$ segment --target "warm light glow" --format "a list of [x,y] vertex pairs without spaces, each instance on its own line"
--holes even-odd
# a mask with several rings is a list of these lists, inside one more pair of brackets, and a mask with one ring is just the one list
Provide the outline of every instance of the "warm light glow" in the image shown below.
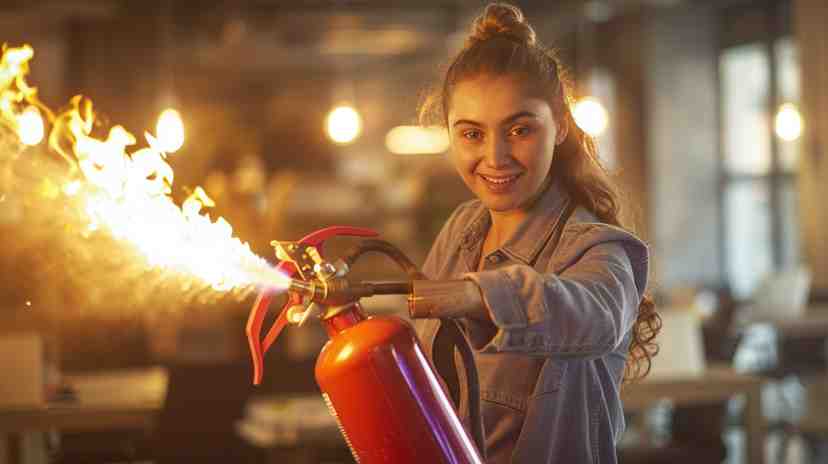
[[[287,278],[250,250],[249,246],[233,236],[230,224],[222,218],[214,220],[201,210],[215,205],[199,186],[180,207],[172,199],[173,170],[166,161],[167,153],[177,150],[183,141],[184,134],[180,116],[173,110],[167,110],[159,117],[157,134],[144,134],[148,146],[128,152],[126,148],[137,144],[136,138],[120,125],[112,126],[105,139],[92,136],[95,119],[90,100],[77,96],[71,100],[69,109],[55,117],[42,105],[52,124],[48,146],[72,165],[72,171],[62,190],[67,197],[65,207],[78,209],[87,232],[105,231],[131,246],[122,250],[110,249],[106,253],[121,252],[130,257],[135,249],[146,259],[135,263],[142,267],[154,267],[188,279],[195,278],[213,289],[224,291],[265,287],[273,289],[286,289]],[[43,122],[36,107],[36,90],[26,84],[27,63],[33,54],[30,46],[5,49],[0,62],[0,124],[17,130],[25,144],[43,139]],[[78,235],[76,240],[85,240],[85,235]]]
[[179,113],[174,109],[166,109],[160,115],[156,127],[156,131],[160,149],[165,152],[170,153],[176,152],[183,145],[185,136],[183,122]]
[[796,105],[788,103],[780,106],[775,118],[775,131],[778,137],[786,141],[793,141],[799,138],[802,132],[802,128],[803,124],[801,116]]
[[578,126],[588,134],[594,137],[601,135],[606,129],[608,125],[608,115],[606,110],[602,104],[596,99],[592,97],[587,97],[580,100],[574,105],[573,111],[573,116]]
[[80,191],[81,185],[80,181],[75,180],[66,184],[63,189],[65,194],[68,196],[74,196]]
[[17,117],[18,129],[18,133],[23,144],[30,145],[37,145],[43,140],[44,134],[44,125],[43,120],[37,108],[33,106],[29,106]]
[[386,146],[390,152],[397,154],[436,154],[445,152],[449,147],[449,138],[446,130],[440,127],[404,126],[399,126],[390,130],[386,137]]
[[353,108],[349,106],[339,106],[331,111],[327,117],[326,127],[328,135],[335,143],[346,144],[351,142],[357,138],[361,131],[362,122],[359,113]]

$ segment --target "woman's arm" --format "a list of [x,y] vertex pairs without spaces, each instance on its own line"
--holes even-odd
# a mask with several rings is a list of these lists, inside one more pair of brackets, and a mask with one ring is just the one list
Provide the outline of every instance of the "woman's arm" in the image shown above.
[[511,265],[496,270],[465,274],[479,286],[483,300],[495,330],[487,331],[478,324],[469,324],[471,338],[475,348],[484,352],[519,352],[541,356],[589,358],[603,355],[616,349],[634,324],[644,288],[638,289],[636,272],[647,272],[646,268],[634,270],[626,247],[616,242],[604,242],[589,248],[578,261],[559,274],[541,273],[527,265]]
[[464,318],[473,346],[483,352],[518,352],[541,356],[566,357],[597,357],[614,350],[623,340],[635,321],[639,304],[646,284],[647,264],[647,247],[629,234],[613,232],[610,240],[600,231],[594,229],[584,236],[578,236],[568,250],[573,259],[560,274],[540,272],[527,265],[512,265],[493,270],[464,274],[465,280],[415,282],[410,308],[413,317],[441,317]]

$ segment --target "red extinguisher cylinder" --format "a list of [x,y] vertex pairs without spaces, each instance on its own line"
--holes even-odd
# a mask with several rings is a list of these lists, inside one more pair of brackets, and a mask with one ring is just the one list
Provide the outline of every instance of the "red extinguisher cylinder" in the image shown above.
[[384,316],[365,318],[356,302],[350,309],[324,321],[330,339],[323,349],[317,361],[315,374],[324,398],[357,462],[364,464],[386,463],[405,464],[434,463],[479,464],[482,460],[470,436],[462,425],[422,349],[410,324],[398,317]]

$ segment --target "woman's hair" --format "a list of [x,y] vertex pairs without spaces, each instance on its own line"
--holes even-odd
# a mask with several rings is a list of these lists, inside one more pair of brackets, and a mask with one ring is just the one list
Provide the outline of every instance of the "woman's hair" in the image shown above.
[[[555,52],[538,43],[534,30],[527,22],[519,8],[504,3],[494,3],[488,5],[473,23],[471,32],[463,48],[450,63],[440,84],[427,93],[420,105],[419,114],[421,124],[442,124],[446,127],[453,89],[461,81],[483,75],[515,75],[539,90],[550,104],[557,123],[568,130],[565,140],[556,148],[549,174],[557,177],[562,186],[575,202],[592,212],[604,223],[623,227],[620,193],[600,161],[593,139],[575,124],[571,111],[570,83]],[[652,358],[659,349],[654,340],[662,325],[651,295],[645,294],[640,304],[624,376],[624,381],[642,378],[649,373]]]

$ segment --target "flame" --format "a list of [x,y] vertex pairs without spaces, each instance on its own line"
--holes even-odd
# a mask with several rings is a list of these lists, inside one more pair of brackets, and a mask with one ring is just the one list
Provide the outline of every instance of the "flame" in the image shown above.
[[68,196],[73,196],[77,195],[80,190],[82,186],[81,182],[77,180],[69,182],[65,185],[63,189],[64,193]]
[[[33,56],[33,49],[27,45],[20,47],[7,49],[4,44],[2,58],[0,58],[0,123],[18,134],[21,142],[27,145],[36,145],[42,140],[44,133],[43,120],[38,109],[42,104],[36,99],[37,89],[26,84],[25,77],[29,71],[28,62]],[[47,116],[51,116],[47,109]]]
[[39,111],[35,106],[28,106],[17,118],[21,142],[27,145],[37,145],[42,141],[44,134],[44,123]]
[[156,130],[160,144],[160,148],[168,153],[172,153],[178,150],[183,145],[185,136],[183,122],[178,111],[171,109],[166,109],[160,115],[157,123]]
[[167,155],[180,147],[183,142],[183,125],[177,111],[167,110],[159,118],[157,136],[145,133],[148,146],[129,152],[127,148],[136,145],[136,138],[120,125],[113,126],[104,139],[93,135],[95,119],[90,100],[77,96],[71,100],[69,109],[55,117],[36,98],[36,90],[27,85],[24,78],[28,71],[28,62],[33,56],[33,49],[26,45],[18,48],[4,48],[0,66],[0,121],[18,134],[22,143],[38,143],[43,137],[43,122],[38,107],[46,113],[53,125],[49,134],[49,147],[66,159],[85,182],[73,178],[55,190],[68,196],[81,198],[89,231],[103,230],[135,247],[146,259],[147,265],[198,279],[217,290],[224,291],[262,287],[277,289],[286,288],[287,278],[254,253],[249,246],[233,236],[232,226],[221,217],[214,221],[202,210],[215,205],[200,186],[178,207],[170,196],[174,177],[173,170],[166,161]]

